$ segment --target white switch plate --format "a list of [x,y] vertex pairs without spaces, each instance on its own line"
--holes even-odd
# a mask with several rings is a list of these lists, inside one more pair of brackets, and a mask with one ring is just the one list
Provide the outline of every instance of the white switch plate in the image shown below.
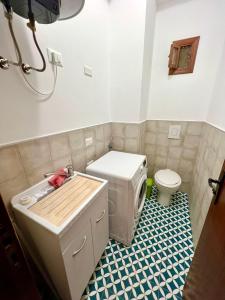
[[168,138],[171,139],[180,139],[181,127],[180,125],[170,125],[169,129],[169,133]]
[[87,65],[84,65],[84,74],[89,77],[93,77],[93,71],[91,67]]
[[93,144],[93,138],[91,137],[87,138],[86,137],[85,142],[86,146],[89,146]]
[[50,63],[60,67],[64,67],[63,66],[62,54],[61,53],[54,50],[50,48],[47,48],[48,58]]

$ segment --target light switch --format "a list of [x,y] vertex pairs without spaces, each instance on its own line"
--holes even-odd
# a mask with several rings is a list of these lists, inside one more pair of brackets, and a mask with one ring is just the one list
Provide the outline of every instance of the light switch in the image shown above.
[[94,138],[90,137],[85,139],[85,143],[87,147],[93,144],[93,139]]
[[170,125],[169,129],[169,133],[168,138],[171,139],[180,139],[181,127],[180,125]]
[[49,60],[50,63],[60,67],[64,67],[63,66],[62,54],[52,49],[48,48],[47,47],[47,51]]
[[87,65],[84,65],[84,74],[89,77],[93,77],[93,71],[91,67]]

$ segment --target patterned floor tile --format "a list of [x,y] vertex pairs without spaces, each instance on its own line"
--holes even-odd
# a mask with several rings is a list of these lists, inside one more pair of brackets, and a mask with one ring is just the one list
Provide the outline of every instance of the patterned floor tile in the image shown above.
[[182,291],[185,281],[193,256],[193,250],[192,231],[191,227],[187,194],[178,192],[173,196],[170,207],[164,207],[159,204],[157,200],[157,190],[154,186],[151,198],[146,200],[136,233],[134,239],[130,247],[126,247],[114,240],[110,240],[96,269],[81,299],[95,300],[115,299],[119,300],[146,299],[144,300],[182,299]]

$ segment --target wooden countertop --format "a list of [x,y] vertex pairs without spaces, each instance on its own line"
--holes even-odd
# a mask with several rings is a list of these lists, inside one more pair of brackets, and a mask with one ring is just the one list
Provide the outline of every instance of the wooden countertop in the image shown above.
[[75,178],[68,182],[64,185],[50,194],[29,208],[29,210],[53,224],[53,225],[58,226],[62,225],[85,201],[89,197],[102,185],[102,181],[95,180],[84,176],[77,175]]

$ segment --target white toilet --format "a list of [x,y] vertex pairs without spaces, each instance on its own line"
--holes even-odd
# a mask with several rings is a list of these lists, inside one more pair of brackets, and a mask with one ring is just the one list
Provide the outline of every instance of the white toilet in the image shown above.
[[175,192],[179,190],[181,183],[181,177],[175,172],[169,169],[163,169],[165,170],[160,170],[156,172],[154,177],[155,181],[155,183],[159,191],[159,195],[158,200],[161,205],[168,206],[170,203],[171,199],[171,195],[175,193]]

